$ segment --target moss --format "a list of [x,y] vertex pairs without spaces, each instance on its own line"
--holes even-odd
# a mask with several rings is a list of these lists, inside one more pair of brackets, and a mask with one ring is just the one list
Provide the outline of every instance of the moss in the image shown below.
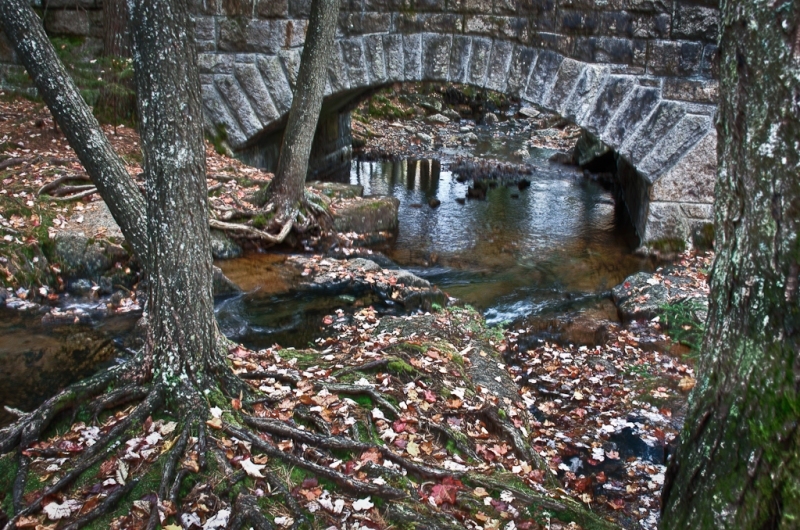
[[206,137],[213,146],[216,152],[221,155],[226,155],[229,151],[226,146],[227,146],[228,137],[226,127],[221,124],[217,124],[215,129],[214,134],[207,133]]
[[[373,407],[373,403],[372,399],[368,396],[364,395],[357,395],[353,396],[347,396],[362,407],[370,409],[374,408]],[[341,395],[339,399],[344,399]]]
[[710,250],[714,248],[715,232],[714,225],[711,223],[706,223],[695,229],[692,235],[693,244],[696,249],[704,251]]
[[404,375],[412,375],[418,372],[417,370],[409,364],[404,361],[400,359],[398,359],[388,363],[387,367],[388,371],[395,374],[399,376]]
[[13,513],[13,508],[12,487],[17,471],[16,458],[10,453],[0,457],[0,510],[9,515]]
[[664,253],[683,253],[686,249],[686,241],[680,238],[666,238],[657,240],[649,242],[649,246],[654,250]]
[[268,222],[267,218],[264,215],[260,214],[252,218],[252,226],[258,229],[262,229],[266,227]]

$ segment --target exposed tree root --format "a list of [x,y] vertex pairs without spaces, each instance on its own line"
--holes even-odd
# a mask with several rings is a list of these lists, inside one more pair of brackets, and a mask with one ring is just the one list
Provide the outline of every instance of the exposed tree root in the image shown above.
[[[391,382],[392,390],[384,392],[383,387],[310,380],[301,365],[279,363],[276,370],[259,354],[246,361],[250,371],[236,375],[224,359],[211,365],[211,387],[205,393],[188,386],[181,400],[172,399],[163,386],[141,378],[141,359],[106,370],[58,394],[39,409],[23,415],[14,425],[0,431],[0,446],[7,452],[17,447],[8,524],[4,527],[9,530],[39,514],[47,505],[85,494],[87,481],[97,489],[109,475],[92,475],[99,466],[122,465],[132,441],[145,439],[166,426],[167,418],[154,422],[151,416],[167,402],[175,421],[150,451],[156,451],[150,460],[133,460],[114,488],[94,497],[94,503],[65,517],[61,527],[71,529],[109,519],[120,504],[131,503],[131,511],[116,528],[156,529],[177,522],[206,510],[205,518],[228,511],[225,528],[308,528],[318,524],[337,526],[347,518],[367,516],[355,502],[376,503],[370,519],[386,525],[411,524],[418,528],[466,529],[464,515],[491,508],[481,495],[513,495],[519,511],[525,506],[568,515],[583,525],[604,528],[603,522],[574,500],[556,491],[558,483],[545,479],[529,489],[518,474],[506,473],[513,481],[496,478],[495,474],[512,466],[485,459],[486,445],[505,446],[521,460],[535,461],[526,439],[491,402],[468,410],[448,409],[442,398],[431,399],[440,412],[436,415],[410,414],[411,396],[400,396],[401,389],[417,386],[419,374],[414,377],[376,372],[398,358],[393,355],[328,372],[338,377],[355,372]],[[64,455],[56,444],[41,444],[48,424],[78,408],[104,430],[94,444],[84,448],[39,489],[30,489],[29,474],[41,476],[44,465]],[[350,495],[343,513],[321,503],[312,511],[308,501],[324,491],[323,496],[341,491]],[[353,421],[344,427],[323,414],[329,399],[351,410]],[[429,444],[424,454],[391,442],[403,431],[415,433],[418,446]],[[272,380],[290,385],[291,391],[267,397],[256,389]],[[287,413],[278,413],[285,401],[301,395],[322,401],[297,401]],[[486,427],[493,433],[476,438],[466,434]],[[220,338],[219,350],[226,355],[233,345]],[[419,388],[442,390],[432,378]],[[408,356],[408,361],[419,365],[419,358]]]
[[257,240],[273,244],[278,244],[284,241],[290,232],[293,226],[292,221],[287,221],[283,226],[278,233],[274,235],[270,233],[248,225],[220,221],[215,219],[209,219],[209,227],[218,229],[236,236]]

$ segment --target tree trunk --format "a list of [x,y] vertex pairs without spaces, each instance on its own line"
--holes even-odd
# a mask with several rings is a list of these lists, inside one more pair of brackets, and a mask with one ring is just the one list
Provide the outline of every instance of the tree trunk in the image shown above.
[[27,70],[39,92],[104,200],[140,262],[147,263],[147,244],[146,227],[142,221],[145,216],[145,201],[137,186],[126,170],[123,162],[112,148],[91,111],[80,95],[72,80],[58,59],[39,19],[25,0],[0,0],[0,20],[6,35]]
[[772,3],[724,0],[721,11],[721,99],[719,113],[719,166],[716,190],[716,227],[718,255],[713,270],[710,312],[700,363],[698,384],[690,399],[690,409],[676,456],[670,464],[663,494],[664,503],[662,528],[796,528],[800,522],[800,314],[798,283],[800,268],[800,241],[796,238],[800,222],[800,4],[795,2]]
[[327,80],[327,69],[334,43],[334,38],[338,20],[339,0],[312,0],[309,22],[300,68],[281,148],[276,175],[270,186],[269,197],[274,202],[277,209],[276,222],[281,225],[294,219],[298,204],[303,195],[304,184],[308,169],[308,161],[318,121]]
[[215,351],[216,330],[213,310],[212,273],[203,133],[203,122],[196,54],[185,0],[140,0],[131,4],[131,22],[141,135],[146,176],[148,249],[150,258],[147,269],[149,284],[148,314],[149,348],[158,378],[169,387],[183,386],[175,383],[187,383],[195,389],[207,387],[207,369]]
[[130,57],[130,41],[127,20],[126,0],[103,0],[103,55],[106,62],[103,74],[104,85],[100,91],[100,96],[97,106],[103,108],[113,120],[116,135],[116,125],[121,121],[134,117],[136,104],[135,93],[131,90],[132,84],[131,80],[124,77],[127,61]]

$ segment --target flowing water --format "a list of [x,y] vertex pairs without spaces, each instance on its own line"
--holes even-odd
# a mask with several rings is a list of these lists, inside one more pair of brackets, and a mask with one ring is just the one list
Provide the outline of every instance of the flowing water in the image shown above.
[[[485,200],[464,200],[468,184],[458,182],[448,168],[455,157],[465,151],[442,151],[442,160],[405,160],[397,162],[352,162],[351,183],[363,185],[365,193],[391,195],[400,200],[398,237],[380,249],[390,260],[439,286],[453,297],[482,311],[490,323],[512,322],[595,307],[609,289],[634,272],[651,268],[651,263],[631,253],[636,242],[632,228],[610,192],[585,178],[575,169],[547,162],[552,151],[534,150],[529,161],[535,168],[528,189],[500,186],[489,190]],[[282,263],[286,257],[276,254],[260,254],[220,263],[225,273],[244,290],[244,294],[217,300],[217,317],[226,335],[253,348],[275,344],[304,347],[324,332],[320,325],[323,316],[340,308],[350,312],[371,303],[387,314],[399,309],[382,303],[367,293],[332,292],[315,294],[292,291],[294,280]],[[102,363],[113,362],[112,339],[130,335],[136,317],[101,319],[92,324],[56,328],[40,325],[40,315],[23,315],[2,309],[0,321],[0,389],[0,404],[28,409],[61,386],[86,375]],[[524,138],[502,127],[494,130],[477,130],[480,139],[470,154],[507,162]],[[439,207],[428,206],[431,199],[442,201]],[[11,418],[0,412],[0,425]]]
[[[612,194],[573,169],[538,160],[528,188],[500,186],[488,190],[486,200],[467,200],[463,205],[456,200],[466,196],[468,183],[460,183],[439,161],[422,160],[394,162],[355,162],[351,183],[364,185],[365,194],[391,195],[400,199],[400,229],[396,241],[382,250],[395,262],[437,285],[452,296],[483,311],[489,324],[494,324],[565,309],[593,300],[632,273],[649,267],[648,261],[632,254],[634,235],[622,209],[615,204]],[[431,199],[442,201],[436,209],[428,206]]]

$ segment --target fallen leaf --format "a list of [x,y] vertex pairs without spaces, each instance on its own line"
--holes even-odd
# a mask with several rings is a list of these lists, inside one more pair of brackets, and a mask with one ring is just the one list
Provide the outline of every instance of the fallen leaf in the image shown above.
[[253,463],[250,458],[240,461],[240,465],[245,472],[250,476],[260,478],[264,478],[264,476],[261,472],[266,466]]
[[352,506],[355,511],[362,511],[367,510],[373,507],[375,505],[371,502],[370,497],[366,497],[368,498],[358,500],[353,502]]

